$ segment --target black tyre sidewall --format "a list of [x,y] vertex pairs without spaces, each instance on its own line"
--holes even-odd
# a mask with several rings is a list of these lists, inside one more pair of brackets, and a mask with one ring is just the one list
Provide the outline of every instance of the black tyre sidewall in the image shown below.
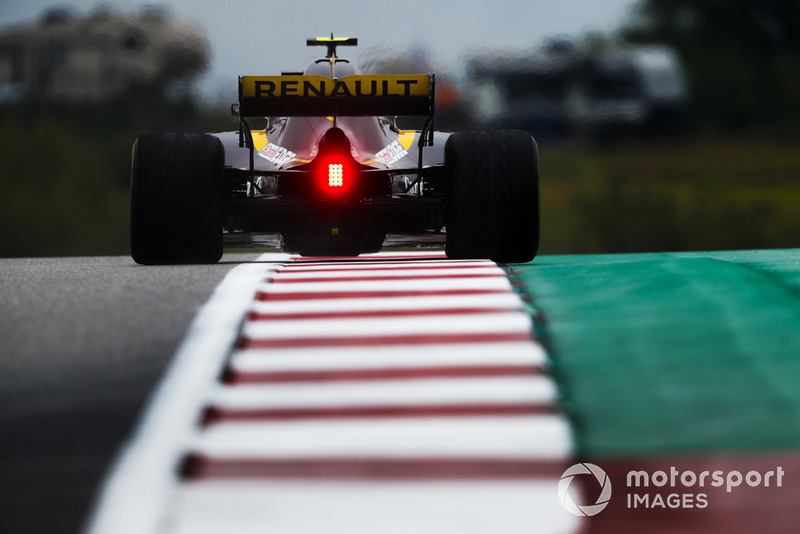
[[454,259],[485,258],[501,263],[519,263],[531,261],[539,251],[540,239],[538,148],[534,139],[527,132],[515,130],[481,130],[481,131],[457,133],[450,136],[445,147],[445,159],[447,190],[446,210],[447,228],[446,256]]
[[139,264],[215,263],[222,257],[222,219],[224,152],[221,142],[214,136],[188,133],[162,133],[141,135],[133,145],[131,187],[131,256]]

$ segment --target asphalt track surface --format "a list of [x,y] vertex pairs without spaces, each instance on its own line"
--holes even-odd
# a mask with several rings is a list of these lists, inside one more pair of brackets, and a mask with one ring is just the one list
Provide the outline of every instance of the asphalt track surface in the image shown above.
[[193,317],[225,275],[238,264],[256,258],[257,254],[226,255],[218,265],[141,267],[127,257],[37,259],[0,259],[0,533],[75,533],[82,527],[98,485],[123,440],[127,437],[146,400],[181,341]]

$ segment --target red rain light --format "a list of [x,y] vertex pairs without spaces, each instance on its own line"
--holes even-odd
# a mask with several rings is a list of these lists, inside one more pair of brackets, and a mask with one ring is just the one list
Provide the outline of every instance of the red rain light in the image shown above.
[[332,163],[328,165],[328,186],[335,188],[340,188],[344,186],[344,180],[343,165],[340,163]]
[[315,159],[313,168],[316,176],[317,192],[324,197],[335,199],[342,199],[352,196],[356,180],[357,164],[353,157],[350,143],[343,131],[337,128],[330,128],[320,141],[318,155]]

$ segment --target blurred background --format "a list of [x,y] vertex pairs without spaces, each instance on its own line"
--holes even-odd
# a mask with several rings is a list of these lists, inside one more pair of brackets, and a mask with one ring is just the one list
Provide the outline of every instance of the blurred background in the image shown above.
[[540,143],[542,184],[542,254],[780,248],[800,247],[800,134],[800,4],[795,0],[596,0],[460,2],[311,1],[282,3],[248,0],[226,3],[179,0],[158,4],[77,0],[66,5],[36,0],[21,2],[0,0],[0,257],[118,255],[128,254],[128,193],[131,144],[139,133],[162,131],[216,131],[237,129],[228,107],[236,100],[237,76],[301,69],[321,51],[305,47],[305,38],[332,33],[359,38],[359,48],[345,50],[367,72],[435,72],[437,76],[437,130],[509,127],[529,130]]

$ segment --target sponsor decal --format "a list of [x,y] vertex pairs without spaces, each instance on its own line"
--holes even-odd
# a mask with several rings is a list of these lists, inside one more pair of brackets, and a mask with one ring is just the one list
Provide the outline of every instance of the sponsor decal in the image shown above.
[[406,156],[408,151],[396,140],[375,154],[375,161],[390,166]]
[[428,75],[352,75],[337,80],[323,76],[242,76],[242,96],[246,98],[339,97],[393,97],[430,96],[430,79]]
[[268,144],[258,151],[259,156],[277,165],[281,165],[293,160],[296,156],[296,153],[275,144]]

